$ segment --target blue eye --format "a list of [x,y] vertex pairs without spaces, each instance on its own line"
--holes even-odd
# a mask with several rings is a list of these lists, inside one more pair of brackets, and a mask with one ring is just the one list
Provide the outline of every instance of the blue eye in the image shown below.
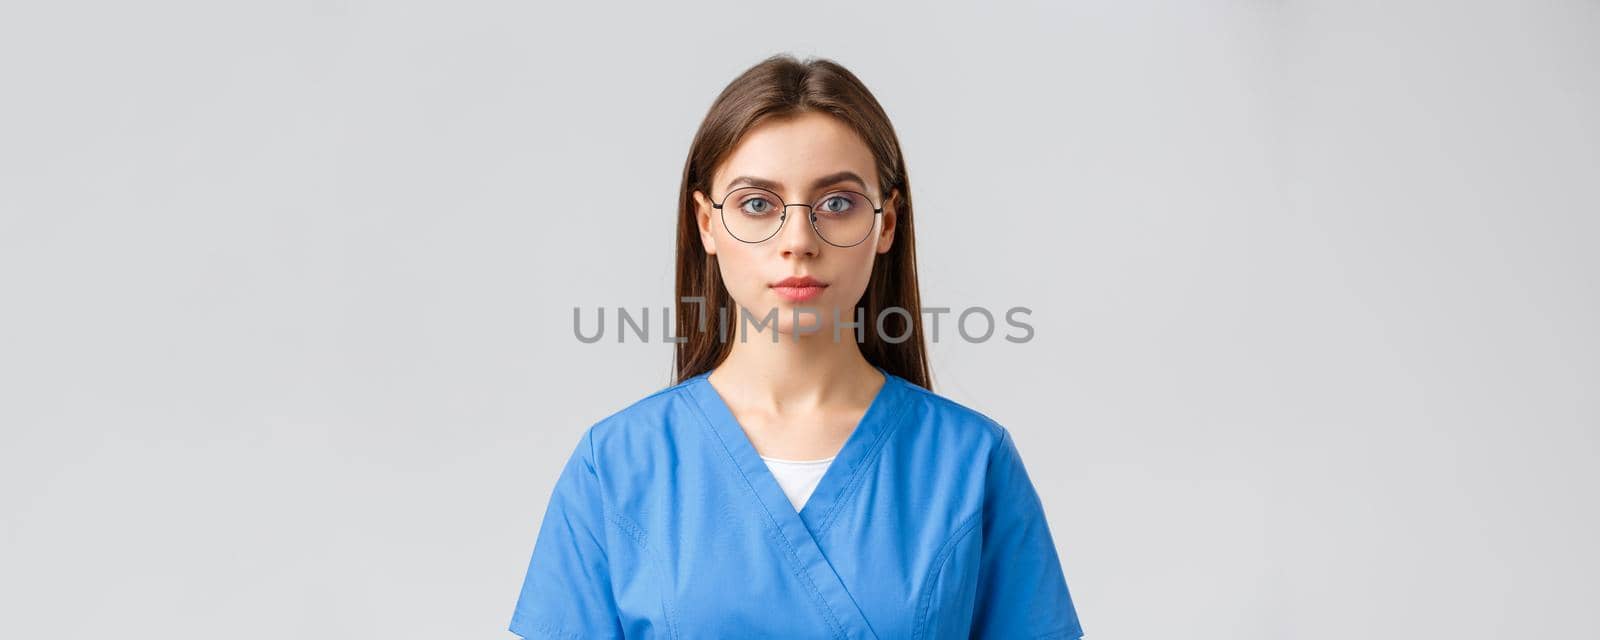
[[755,215],[764,215],[770,213],[774,206],[764,198],[757,197],[744,201],[741,206],[741,211],[748,214]]
[[819,212],[832,214],[836,215],[848,213],[853,210],[856,205],[855,199],[847,195],[841,194],[828,196],[816,207]]

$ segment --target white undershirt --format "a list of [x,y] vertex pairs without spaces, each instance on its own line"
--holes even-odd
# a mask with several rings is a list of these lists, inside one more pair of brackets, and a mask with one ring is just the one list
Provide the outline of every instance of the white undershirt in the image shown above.
[[836,456],[817,460],[784,460],[761,456],[798,513],[802,509],[804,504],[816,488],[827,469]]

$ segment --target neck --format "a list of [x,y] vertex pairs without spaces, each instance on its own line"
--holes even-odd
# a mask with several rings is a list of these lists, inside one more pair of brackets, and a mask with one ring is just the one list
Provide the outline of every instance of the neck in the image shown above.
[[732,338],[732,348],[727,358],[715,368],[711,375],[718,388],[728,390],[746,404],[767,408],[778,413],[840,403],[859,404],[870,401],[884,376],[864,358],[852,331],[841,331],[841,339],[834,342],[831,328],[804,334],[780,334],[775,344],[769,332],[776,332],[775,326]]

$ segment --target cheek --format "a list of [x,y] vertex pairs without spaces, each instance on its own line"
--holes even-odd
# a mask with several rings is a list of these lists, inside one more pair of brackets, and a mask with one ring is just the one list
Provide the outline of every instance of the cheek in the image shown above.
[[835,270],[833,287],[839,287],[839,293],[844,294],[838,301],[842,304],[853,304],[859,300],[869,283],[874,263],[874,252],[869,249],[864,251],[852,251],[839,256],[840,261],[839,268]]
[[749,245],[730,240],[726,244],[719,239],[717,261],[721,277],[725,285],[736,300],[744,296],[756,286],[764,287],[764,283],[760,281],[761,270],[758,265],[758,257]]

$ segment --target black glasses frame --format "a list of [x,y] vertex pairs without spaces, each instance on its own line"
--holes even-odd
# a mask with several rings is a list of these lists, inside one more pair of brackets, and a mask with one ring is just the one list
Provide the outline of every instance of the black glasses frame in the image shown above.
[[[719,216],[730,236],[737,240],[749,244],[758,244],[771,239],[780,233],[787,220],[787,209],[792,206],[807,206],[810,225],[816,235],[826,243],[836,247],[847,248],[859,245],[872,235],[871,229],[876,227],[876,218],[884,212],[881,203],[874,203],[871,197],[858,191],[850,190],[832,190],[823,195],[822,198],[841,193],[850,193],[860,196],[873,206],[874,223],[860,240],[848,245],[837,244],[826,237],[817,226],[817,216],[814,210],[814,204],[787,204],[777,193],[761,187],[738,187],[725,194],[722,202],[713,201],[712,207],[719,211]],[[745,240],[733,232],[726,219],[726,211],[722,205],[735,191],[759,191],[769,194],[781,205],[780,222],[770,235],[759,240]]]

